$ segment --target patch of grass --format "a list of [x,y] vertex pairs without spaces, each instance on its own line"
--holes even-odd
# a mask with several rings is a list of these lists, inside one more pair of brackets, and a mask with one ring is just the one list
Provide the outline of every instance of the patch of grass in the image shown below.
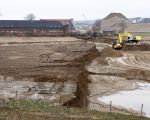
[[130,115],[125,115],[114,113],[107,113],[89,110],[78,108],[71,108],[56,106],[47,101],[40,101],[24,100],[14,101],[16,100],[12,100],[8,102],[2,102],[0,105],[0,120],[9,120],[7,119],[14,120],[150,120],[149,118],[141,117]]

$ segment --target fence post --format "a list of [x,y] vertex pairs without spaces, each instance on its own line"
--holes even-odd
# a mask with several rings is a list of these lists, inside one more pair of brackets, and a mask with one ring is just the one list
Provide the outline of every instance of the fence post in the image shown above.
[[60,94],[59,102],[59,106],[61,106],[61,96]]
[[69,104],[67,102],[67,110],[69,116]]
[[110,114],[112,111],[112,101],[110,101]]
[[18,100],[18,91],[16,89],[16,100]]
[[142,103],[141,110],[141,118],[143,115],[143,105]]
[[84,104],[84,110],[86,107],[86,98],[84,96],[84,102],[83,100]]
[[39,103],[39,92],[37,98],[37,103]]
[[84,106],[83,113],[83,117],[86,113],[86,97],[84,97],[83,102]]

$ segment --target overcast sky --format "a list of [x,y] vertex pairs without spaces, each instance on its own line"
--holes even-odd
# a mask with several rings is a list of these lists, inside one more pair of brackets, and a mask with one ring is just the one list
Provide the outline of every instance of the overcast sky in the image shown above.
[[[25,16],[29,13],[33,13],[38,18],[36,19],[45,18],[72,18],[75,20],[94,19],[103,18],[107,15],[112,12],[120,12],[124,14],[125,16],[130,17],[134,17],[138,16],[145,17],[150,17],[149,10],[150,12],[150,0],[0,0],[0,12],[1,14],[0,19],[24,19]],[[83,13],[84,15],[86,17],[83,17]]]

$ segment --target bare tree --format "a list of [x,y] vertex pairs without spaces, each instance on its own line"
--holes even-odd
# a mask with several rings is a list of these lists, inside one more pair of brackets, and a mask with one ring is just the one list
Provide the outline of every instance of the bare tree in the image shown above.
[[93,26],[92,28],[93,32],[93,36],[96,36],[100,33],[101,29],[101,20],[96,20],[96,21]]
[[101,20],[96,20],[96,21],[93,26],[93,31],[95,32],[99,32],[101,29]]
[[36,19],[36,16],[33,14],[31,13],[27,15],[27,17],[26,15],[24,19],[28,20],[32,20],[31,21]]

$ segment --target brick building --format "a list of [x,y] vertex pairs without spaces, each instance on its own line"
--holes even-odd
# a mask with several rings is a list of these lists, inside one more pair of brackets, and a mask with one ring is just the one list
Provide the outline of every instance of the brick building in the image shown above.
[[71,20],[64,20],[64,23],[62,20],[58,20],[54,19],[52,20],[34,20],[30,21],[26,20],[0,20],[0,36],[63,36],[70,35],[73,28],[72,27]]

